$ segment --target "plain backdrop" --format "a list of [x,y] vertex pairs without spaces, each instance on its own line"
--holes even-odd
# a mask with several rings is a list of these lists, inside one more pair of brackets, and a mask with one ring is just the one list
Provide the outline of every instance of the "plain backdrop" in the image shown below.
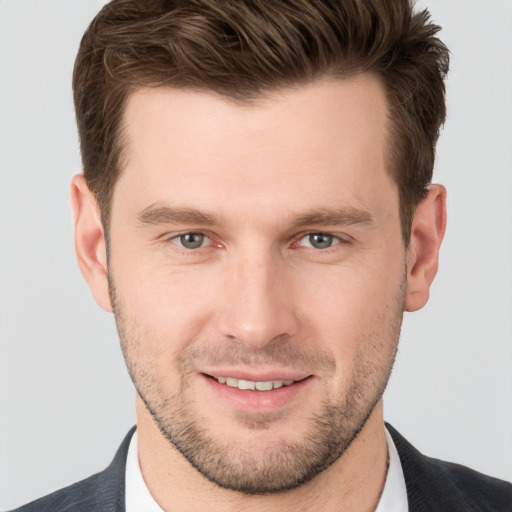
[[[0,0],[0,509],[15,507],[105,468],[134,419],[134,393],[123,362],[112,317],[96,307],[74,261],[68,185],[73,174],[81,171],[70,84],[72,65],[82,33],[103,2],[98,0]],[[448,187],[449,223],[438,276],[432,290],[430,303],[420,312],[406,315],[397,363],[385,399],[385,417],[422,451],[436,457],[455,461],[500,478],[512,479],[512,206],[512,92],[512,3],[508,0],[424,0],[418,4],[429,7],[436,22],[443,27],[441,37],[453,52],[448,87],[448,119],[439,144],[435,179]]]

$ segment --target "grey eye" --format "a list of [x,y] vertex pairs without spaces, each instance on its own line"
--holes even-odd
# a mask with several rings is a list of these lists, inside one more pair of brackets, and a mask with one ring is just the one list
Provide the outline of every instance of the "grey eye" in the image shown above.
[[325,249],[329,248],[336,242],[337,238],[332,235],[324,233],[312,233],[305,236],[302,240],[302,244],[316,249]]
[[207,238],[204,234],[198,233],[189,233],[178,236],[177,238],[179,245],[187,249],[196,249],[202,247],[205,242]]

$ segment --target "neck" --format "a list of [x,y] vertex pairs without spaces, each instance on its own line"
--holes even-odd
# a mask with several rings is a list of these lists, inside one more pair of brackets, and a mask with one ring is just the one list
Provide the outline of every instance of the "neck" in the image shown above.
[[163,510],[195,512],[207,509],[211,512],[226,512],[243,510],[248,512],[265,511],[295,512],[308,510],[366,512],[375,511],[384,486],[387,472],[387,447],[384,428],[382,400],[378,402],[360,433],[338,460],[311,481],[296,489],[281,493],[265,495],[247,495],[218,487],[200,474],[174,447],[160,432],[142,401],[137,396],[137,422],[139,446],[139,461],[144,479],[151,494]]

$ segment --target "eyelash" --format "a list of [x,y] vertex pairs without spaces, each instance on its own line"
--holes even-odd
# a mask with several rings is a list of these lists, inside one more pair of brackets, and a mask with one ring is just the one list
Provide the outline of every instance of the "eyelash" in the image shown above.
[[332,245],[328,246],[329,247],[322,248],[307,246],[305,247],[318,250],[319,252],[326,253],[330,252],[330,250],[333,250],[338,246],[344,243],[344,240],[340,237],[331,233],[325,232],[318,232],[310,232],[303,235],[299,238],[298,242],[293,245],[298,247],[298,244],[305,239],[309,238],[309,239],[313,236],[319,236],[328,237],[332,238]]
[[[317,231],[309,231],[311,232],[302,233],[292,245],[292,248],[297,248],[304,247],[307,249],[315,249],[317,253],[328,254],[341,245],[348,244],[351,242],[347,239],[329,232]],[[213,240],[207,233],[200,231],[188,231],[173,235],[173,236],[166,239],[166,242],[174,246],[173,250],[175,250],[182,254],[191,256],[196,254],[199,250],[207,248],[214,244],[212,244]],[[301,241],[313,235],[322,235],[328,237],[332,237],[333,243],[331,246],[323,248],[317,248],[309,246],[305,246],[299,245]],[[203,245],[197,248],[187,248],[175,242],[185,235],[193,235],[202,236],[211,242],[206,245]],[[221,247],[221,244],[216,244],[220,247]]]
[[[212,245],[213,240],[207,233],[199,231],[188,231],[186,232],[178,233],[166,239],[165,242],[173,246],[173,250],[178,252],[183,255],[195,255],[199,250],[204,249]],[[193,249],[188,248],[184,247],[175,241],[186,235],[191,235],[202,236],[211,242],[205,246],[201,245],[200,247]]]

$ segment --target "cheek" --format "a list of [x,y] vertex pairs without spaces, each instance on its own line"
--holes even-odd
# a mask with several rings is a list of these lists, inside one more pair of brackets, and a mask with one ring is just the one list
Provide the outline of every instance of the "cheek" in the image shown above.
[[124,254],[112,259],[111,277],[116,290],[116,303],[123,316],[124,321],[131,331],[128,335],[133,339],[137,338],[143,341],[146,351],[151,352],[154,357],[174,357],[173,353],[179,353],[185,346],[198,337],[210,314],[209,308],[214,291],[209,287],[206,279],[197,272],[185,272],[159,265],[145,264],[143,258],[133,254]]
[[342,370],[342,374],[350,373],[350,369],[360,354],[369,351],[376,352],[375,344],[386,345],[380,347],[384,361],[397,338],[397,323],[399,328],[403,306],[403,290],[404,268],[401,259],[393,258],[380,258],[373,265],[368,263],[337,268],[327,268],[308,273],[297,284],[294,295],[300,308],[303,326],[309,326],[312,330],[310,337],[324,344],[333,354]]

